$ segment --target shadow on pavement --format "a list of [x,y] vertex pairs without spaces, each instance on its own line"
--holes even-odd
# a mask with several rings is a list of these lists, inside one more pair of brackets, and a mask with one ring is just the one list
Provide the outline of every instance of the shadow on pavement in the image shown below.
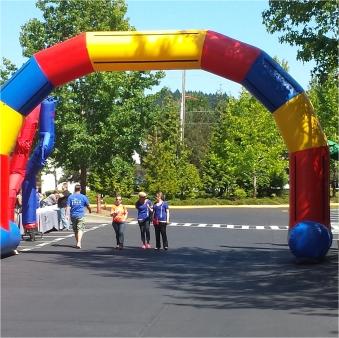
[[76,247],[75,243],[74,245],[62,244],[53,244],[50,246],[55,247],[59,247],[72,248],[76,248]]
[[321,264],[311,265],[296,265],[288,249],[284,247],[273,247],[267,243],[264,247],[228,246],[221,246],[213,250],[194,247],[184,247],[157,252],[153,250],[143,250],[133,247],[126,247],[123,251],[114,250],[110,247],[98,247],[94,250],[83,250],[75,252],[37,251],[33,255],[55,255],[51,262],[57,261],[58,265],[65,265],[88,269],[92,273],[109,278],[148,279],[158,287],[164,290],[164,294],[169,298],[167,304],[200,308],[229,309],[253,308],[258,309],[291,310],[292,314],[336,316],[338,305],[338,249],[331,249],[327,257]]

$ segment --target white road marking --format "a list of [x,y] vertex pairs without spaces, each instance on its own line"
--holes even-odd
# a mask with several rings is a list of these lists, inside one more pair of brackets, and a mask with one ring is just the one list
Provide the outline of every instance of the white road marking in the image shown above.
[[41,243],[34,246],[36,247],[40,247],[53,243],[51,242],[45,242],[43,243]]
[[[45,242],[40,243],[30,246],[29,245],[33,243],[29,241],[22,241],[18,247],[19,248],[23,248],[18,250],[21,252],[25,252],[33,250],[57,242],[61,241],[65,239],[70,238],[75,236],[74,233],[69,234],[69,231],[59,231],[57,232],[58,236],[46,234],[44,235],[45,237],[40,239],[40,238],[37,240],[42,241],[47,241]],[[93,230],[95,230],[99,228],[108,225],[106,224],[100,224],[102,225],[95,226],[84,231],[87,232]],[[67,234],[67,237],[62,235]],[[23,244],[27,244],[27,246],[25,245],[21,245]]]
[[274,225],[270,225],[270,228],[273,230],[280,230],[279,226]]

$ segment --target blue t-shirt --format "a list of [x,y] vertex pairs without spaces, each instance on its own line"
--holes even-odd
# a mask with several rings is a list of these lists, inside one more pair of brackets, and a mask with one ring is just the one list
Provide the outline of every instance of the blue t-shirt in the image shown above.
[[153,208],[154,214],[154,219],[158,220],[160,222],[166,222],[167,220],[168,205],[167,202],[164,201],[159,205],[154,204]]
[[84,207],[89,205],[89,201],[87,197],[84,195],[80,193],[74,193],[69,196],[67,200],[67,206],[70,206],[70,213],[71,217],[75,217],[80,218],[84,216],[85,212]]
[[152,207],[152,203],[150,200],[146,200],[144,203],[140,203],[140,201],[137,201],[135,206],[138,211],[138,220],[143,221],[144,221],[150,218],[150,212],[148,207],[146,206]]

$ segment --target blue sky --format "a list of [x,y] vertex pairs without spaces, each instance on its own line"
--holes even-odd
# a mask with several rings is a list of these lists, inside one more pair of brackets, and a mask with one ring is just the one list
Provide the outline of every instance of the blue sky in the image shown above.
[[[177,29],[209,29],[223,34],[263,49],[271,56],[276,56],[287,61],[290,67],[289,73],[306,89],[310,79],[310,70],[314,67],[314,63],[304,63],[296,60],[297,48],[284,44],[279,44],[277,35],[272,35],[267,33],[263,24],[261,16],[262,11],[268,8],[268,1],[229,1],[225,0],[217,1],[196,0],[192,1],[159,0],[153,1],[133,0],[128,2],[128,16],[132,25],[138,30]],[[7,57],[19,67],[26,61],[22,56],[19,41],[19,35],[22,25],[32,18],[36,17],[41,19],[41,12],[35,8],[35,1],[27,0],[0,0],[1,6],[1,56]],[[220,91],[235,95],[239,92],[240,86],[233,82],[201,70],[186,71],[186,90],[199,90],[209,93]],[[177,89],[181,90],[182,71],[169,71],[159,87],[168,86],[173,90]]]

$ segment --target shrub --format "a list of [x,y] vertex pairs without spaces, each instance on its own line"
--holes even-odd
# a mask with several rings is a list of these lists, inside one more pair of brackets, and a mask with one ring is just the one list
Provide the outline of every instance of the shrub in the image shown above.
[[247,194],[245,190],[241,188],[236,188],[233,193],[234,198],[237,199],[242,199],[247,197]]

